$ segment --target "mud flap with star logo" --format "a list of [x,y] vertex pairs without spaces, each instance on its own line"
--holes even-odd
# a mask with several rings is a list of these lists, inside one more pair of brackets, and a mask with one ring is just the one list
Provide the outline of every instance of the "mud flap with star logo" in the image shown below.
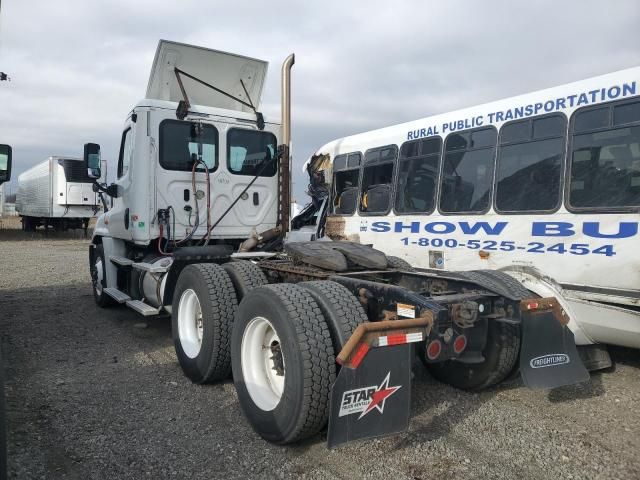
[[332,388],[327,443],[329,448],[355,440],[384,436],[405,431],[408,427],[410,414],[412,350],[411,343],[380,348],[372,348],[357,368],[342,368]]

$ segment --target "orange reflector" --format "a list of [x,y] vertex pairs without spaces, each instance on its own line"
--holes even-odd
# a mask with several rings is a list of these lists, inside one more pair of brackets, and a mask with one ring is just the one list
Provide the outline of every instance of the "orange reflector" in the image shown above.
[[362,361],[366,355],[369,349],[369,345],[366,343],[360,343],[352,357],[351,362],[352,367],[357,368]]
[[428,359],[433,360],[434,360],[440,355],[442,348],[441,342],[438,340],[434,340],[428,345],[427,350],[427,355]]
[[456,339],[453,344],[453,349],[456,354],[458,354],[464,350],[466,348],[467,342],[466,336],[462,335],[461,335],[456,338]]

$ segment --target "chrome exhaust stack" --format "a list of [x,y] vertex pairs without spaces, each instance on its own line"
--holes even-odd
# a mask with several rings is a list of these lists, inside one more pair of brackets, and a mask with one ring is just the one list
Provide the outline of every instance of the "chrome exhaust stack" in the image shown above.
[[290,225],[291,191],[291,70],[295,62],[295,54],[290,54],[283,63],[281,71],[281,148],[279,165],[278,200],[278,225],[284,235],[289,231]]
[[281,73],[281,109],[282,143],[290,147],[291,135],[291,70],[295,62],[295,54],[290,54],[283,63]]

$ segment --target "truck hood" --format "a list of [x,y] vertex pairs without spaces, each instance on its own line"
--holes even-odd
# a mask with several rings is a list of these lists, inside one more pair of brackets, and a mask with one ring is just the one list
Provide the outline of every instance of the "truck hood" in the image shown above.
[[[160,39],[151,71],[145,98],[178,102],[183,99],[174,71],[176,67],[244,101],[248,101],[241,80],[244,84],[250,97],[250,102],[259,110],[268,63],[260,60],[233,54]],[[190,104],[221,108],[245,112],[253,112],[250,108],[232,99],[202,85],[189,78],[181,76]]]

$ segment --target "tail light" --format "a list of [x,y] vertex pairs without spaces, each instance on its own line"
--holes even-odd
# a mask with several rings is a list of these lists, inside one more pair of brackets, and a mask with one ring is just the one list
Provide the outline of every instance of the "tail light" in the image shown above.
[[428,344],[426,351],[427,358],[430,360],[435,360],[440,354],[442,350],[442,345],[440,341],[438,340],[434,340]]
[[466,348],[467,344],[467,340],[465,335],[459,335],[455,340],[453,344],[453,350],[455,354],[459,354],[460,353]]

